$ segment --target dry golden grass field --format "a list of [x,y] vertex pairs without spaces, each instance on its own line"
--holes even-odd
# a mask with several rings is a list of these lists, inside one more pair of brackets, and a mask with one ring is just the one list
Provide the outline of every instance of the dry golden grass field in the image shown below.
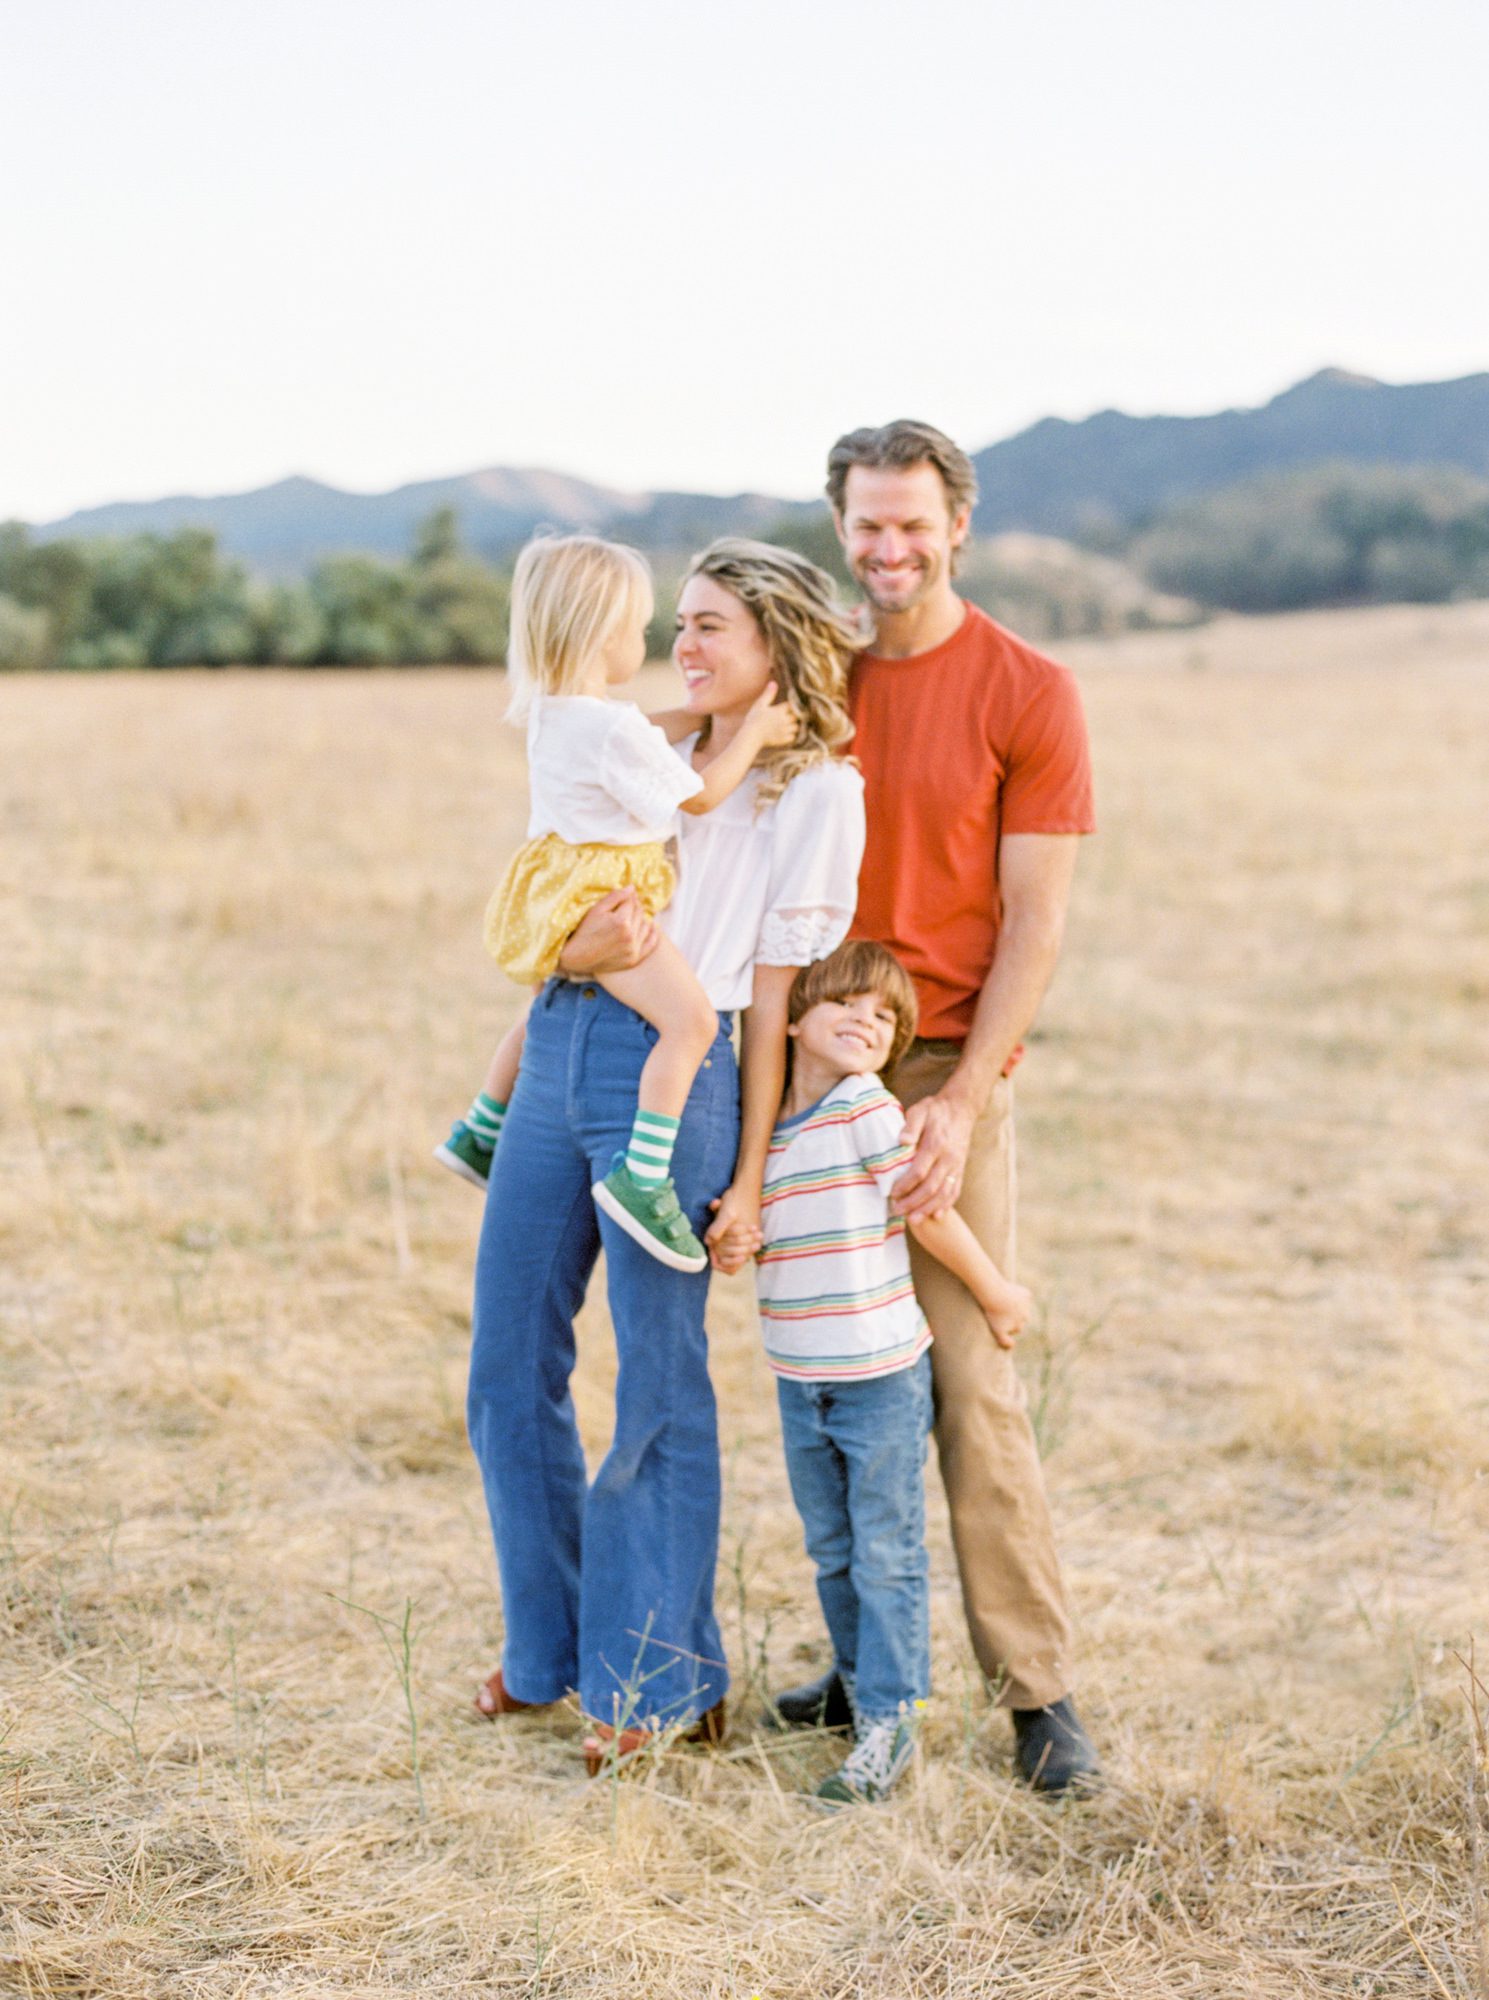
[[[828,1815],[804,1798],[837,1746],[760,1727],[761,1689],[815,1669],[822,1645],[744,1281],[718,1283],[710,1308],[727,1480],[719,1595],[739,1700],[720,1753],[680,1752],[617,1784],[584,1779],[574,1715],[483,1725],[468,1705],[502,1630],[486,1526],[461,1414],[477,1196],[429,1160],[513,1002],[478,945],[485,891],[521,824],[521,765],[490,673],[170,674],[0,681],[0,1130],[4,1457],[0,1462],[0,1991],[31,1996],[607,1996],[607,2000],[1035,2000],[1484,1994],[1489,1963],[1489,1772],[1466,1659],[1488,1679],[1489,605],[1241,623],[1074,648],[1095,733],[1103,830],[1084,855],[1066,957],[1020,1080],[1024,1270],[1043,1304],[1024,1354],[1081,1632],[1081,1701],[1110,1776],[1096,1802],[1051,1808],[1012,1782],[1009,1733],[971,1670],[938,1501],[932,1518],[937,1696],[917,1768],[890,1806]],[[603,1446],[613,1357],[600,1304],[583,1322],[579,1392],[589,1445]]]

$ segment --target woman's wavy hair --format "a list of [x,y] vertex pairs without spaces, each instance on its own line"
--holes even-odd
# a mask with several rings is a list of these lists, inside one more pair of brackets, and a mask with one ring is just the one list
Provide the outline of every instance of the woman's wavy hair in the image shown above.
[[707,577],[739,600],[753,616],[769,652],[781,699],[789,704],[800,722],[796,742],[766,751],[760,760],[763,774],[757,797],[759,805],[775,800],[800,772],[842,754],[854,731],[846,706],[848,668],[853,657],[869,643],[869,629],[840,602],[833,580],[813,562],[793,550],[740,537],[719,538],[694,558],[684,579]]

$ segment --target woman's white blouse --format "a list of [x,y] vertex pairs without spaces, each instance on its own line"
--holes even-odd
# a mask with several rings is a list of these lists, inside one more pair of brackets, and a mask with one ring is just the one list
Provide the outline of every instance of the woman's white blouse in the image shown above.
[[[793,779],[779,799],[754,811],[760,776],[754,772],[713,812],[681,816],[677,894],[659,920],[699,978],[713,1006],[732,1012],[751,1003],[755,964],[803,966],[831,951],[845,937],[854,912],[865,837],[863,781],[855,767],[835,760],[810,768]],[[681,757],[691,760],[696,734],[675,746]]]

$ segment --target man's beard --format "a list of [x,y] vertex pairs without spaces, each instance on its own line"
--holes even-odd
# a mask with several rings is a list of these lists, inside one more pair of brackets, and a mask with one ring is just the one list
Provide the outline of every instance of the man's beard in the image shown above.
[[873,608],[890,616],[919,607],[932,590],[936,581],[934,573],[928,570],[918,572],[916,582],[908,594],[902,597],[897,595],[888,601],[883,600],[876,592],[871,578],[855,572],[855,580]]

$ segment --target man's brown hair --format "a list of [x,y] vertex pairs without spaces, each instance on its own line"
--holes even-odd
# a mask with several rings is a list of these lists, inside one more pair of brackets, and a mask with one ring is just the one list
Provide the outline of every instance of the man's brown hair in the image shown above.
[[881,996],[896,1015],[896,1031],[884,1068],[889,1071],[903,1058],[915,1034],[919,1008],[910,976],[897,958],[884,945],[864,940],[847,940],[826,957],[798,971],[788,997],[788,1021],[797,1024],[810,1009],[823,1001],[844,1002],[869,993]]
[[852,467],[905,470],[927,462],[941,475],[952,518],[963,508],[975,505],[978,492],[976,472],[969,456],[941,431],[923,422],[901,419],[879,427],[864,427],[841,436],[829,453],[826,492],[832,506],[840,516],[844,508],[847,476]]

